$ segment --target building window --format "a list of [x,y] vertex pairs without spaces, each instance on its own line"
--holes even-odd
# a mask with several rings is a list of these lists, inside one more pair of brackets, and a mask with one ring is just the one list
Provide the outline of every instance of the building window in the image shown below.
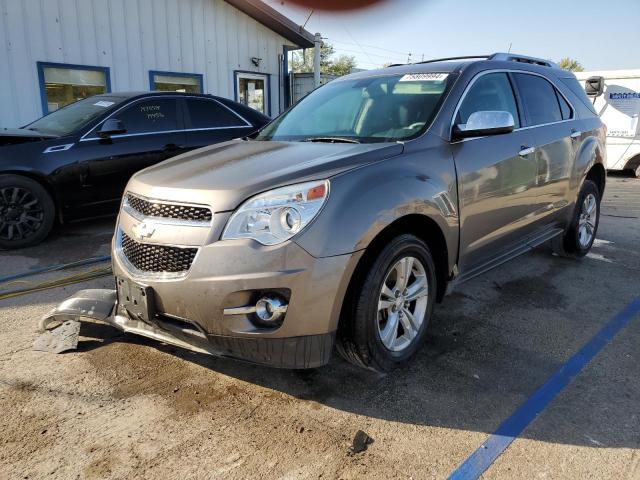
[[43,114],[47,114],[64,106],[94,95],[110,92],[110,81],[109,68],[77,65],[37,62],[41,93]]
[[269,79],[268,75],[252,73],[248,72],[234,71],[235,81],[235,100],[266,115],[270,115],[269,86]]
[[150,81],[150,89],[153,91],[167,91],[193,93],[203,93],[203,75],[199,74],[180,73],[172,72],[149,71]]

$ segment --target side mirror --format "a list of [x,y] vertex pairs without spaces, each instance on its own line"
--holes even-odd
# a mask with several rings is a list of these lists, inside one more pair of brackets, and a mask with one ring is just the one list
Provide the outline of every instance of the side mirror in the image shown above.
[[456,139],[494,135],[511,133],[515,127],[515,122],[511,113],[504,111],[479,111],[471,114],[468,119],[466,124],[459,124],[454,126],[453,137]]
[[121,120],[110,118],[105,121],[97,132],[100,138],[106,139],[114,135],[126,133],[126,129],[123,122]]
[[594,76],[588,78],[585,82],[585,91],[587,96],[595,98],[600,96],[604,93],[605,81],[604,77],[600,76]]

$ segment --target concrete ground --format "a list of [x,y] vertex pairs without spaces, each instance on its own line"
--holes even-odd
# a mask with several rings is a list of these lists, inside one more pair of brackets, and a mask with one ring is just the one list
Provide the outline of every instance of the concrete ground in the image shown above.
[[[335,355],[328,367],[310,371],[283,371],[190,353],[118,332],[106,326],[84,323],[79,351],[58,355],[32,351],[36,320],[65,297],[82,288],[107,287],[114,282],[108,277],[0,301],[0,478],[445,478],[543,383],[620,310],[640,294],[640,180],[610,176],[596,245],[588,257],[580,261],[554,257],[545,246],[467,283],[436,308],[426,345],[407,368],[384,376],[354,368]],[[485,478],[640,478],[640,315],[610,342],[486,471]],[[113,220],[74,225],[35,249],[1,254],[2,276],[41,266],[106,254]],[[353,454],[348,450],[356,431],[363,430],[375,440],[365,452]],[[70,272],[56,272],[36,279],[57,278]]]

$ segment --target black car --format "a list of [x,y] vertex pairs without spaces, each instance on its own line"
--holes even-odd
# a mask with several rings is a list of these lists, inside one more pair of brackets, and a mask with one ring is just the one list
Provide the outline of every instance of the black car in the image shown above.
[[66,222],[116,213],[126,183],[133,173],[186,151],[248,135],[268,123],[270,119],[257,111],[227,99],[209,95],[184,94],[171,92],[106,93],[81,100],[45,116],[22,128],[0,130],[0,248],[7,249],[24,247],[38,243],[47,236],[55,222]]

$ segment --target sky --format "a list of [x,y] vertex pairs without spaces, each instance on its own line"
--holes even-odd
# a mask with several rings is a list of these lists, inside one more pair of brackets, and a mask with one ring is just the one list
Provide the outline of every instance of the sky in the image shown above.
[[[388,0],[376,6],[350,13],[332,13],[315,10],[305,28],[312,33],[318,32],[335,47],[336,53],[355,56],[359,67],[366,69],[378,68],[386,63],[405,63],[410,52],[412,61],[442,57],[491,53],[508,51],[555,60],[568,56],[579,61],[586,70],[600,70],[640,68],[640,0]],[[289,0],[263,0],[298,24],[303,24],[311,10],[298,7]]]

